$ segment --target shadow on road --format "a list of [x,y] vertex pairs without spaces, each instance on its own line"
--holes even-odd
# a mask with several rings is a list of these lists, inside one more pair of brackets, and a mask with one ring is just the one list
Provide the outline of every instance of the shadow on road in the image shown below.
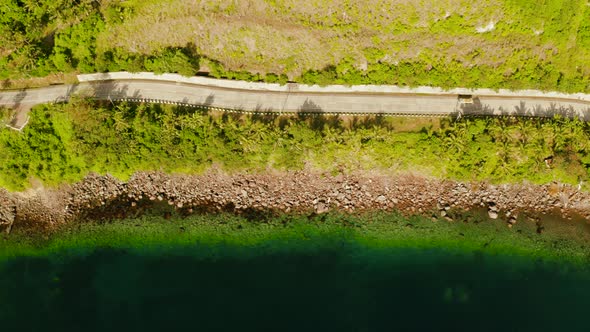
[[[167,104],[175,105],[175,113],[179,115],[198,113],[203,114],[207,114],[214,105],[215,101],[215,95],[212,93],[207,96],[204,101],[200,102],[191,101],[188,97],[184,97],[180,100],[170,100],[152,99],[142,95],[139,90],[130,91],[128,84],[124,84],[113,81],[109,81],[92,84],[91,89],[87,93],[89,97],[92,96],[98,100],[113,102],[124,101],[140,103]],[[84,91],[79,94],[84,97]]]
[[311,100],[306,99],[304,103],[300,106],[296,114],[296,118],[300,121],[306,122],[312,130],[317,131],[322,131],[326,125],[331,128],[342,128],[342,122],[339,115],[326,115],[320,106]]
[[17,109],[21,106],[21,102],[26,98],[28,94],[26,90],[24,89],[20,90],[19,91],[15,97],[13,99],[13,105],[10,107]]
[[359,117],[353,117],[350,121],[350,125],[352,129],[371,129],[376,127],[380,128],[384,128],[389,130],[393,129],[393,125],[386,120],[386,113],[375,113],[377,114],[367,116]]
[[175,114],[180,115],[185,115],[197,113],[198,114],[205,115],[209,114],[210,110],[214,103],[215,99],[214,94],[209,94],[205,101],[201,103],[191,103],[188,97],[184,97],[181,101],[176,104]]
[[339,130],[350,129],[359,129],[363,128],[367,129],[377,127],[388,129],[393,129],[392,123],[387,120],[386,113],[376,113],[371,115],[353,116],[347,117],[343,115],[333,114],[328,114],[316,103],[312,100],[306,99],[304,103],[300,106],[295,114],[289,113],[281,113],[269,108],[264,109],[259,105],[251,116],[252,122],[260,122],[266,124],[273,124],[283,128],[293,120],[305,123],[314,131],[321,132],[326,128]]
[[[56,99],[52,101],[55,103],[65,103],[69,102],[71,98],[76,98],[79,91],[80,85],[81,84],[77,83],[69,86],[64,94],[57,97],[56,98]],[[85,97],[89,98],[93,98],[93,95],[92,95],[88,93]]]
[[278,119],[282,117],[280,113],[271,108],[263,108],[262,105],[258,104],[255,109],[253,114],[251,116],[251,120],[254,122],[258,122],[266,124],[274,124],[277,120]]
[[[91,96],[98,100],[103,100],[112,101],[136,99],[139,101],[143,98],[138,89],[131,93],[127,84],[116,83],[115,81],[107,81],[105,82],[95,83],[91,85],[91,88],[89,92]],[[84,92],[81,92],[81,95],[84,96]]]
[[528,104],[524,101],[521,100],[518,105],[517,105],[512,108],[507,108],[501,107],[495,108],[487,104],[482,103],[478,96],[473,99],[473,104],[463,104],[459,107],[463,116],[508,116],[531,117],[553,117],[558,116],[566,118],[578,118],[584,121],[590,121],[590,105],[586,108],[577,109],[572,105],[565,105],[553,102],[546,106],[539,104]]

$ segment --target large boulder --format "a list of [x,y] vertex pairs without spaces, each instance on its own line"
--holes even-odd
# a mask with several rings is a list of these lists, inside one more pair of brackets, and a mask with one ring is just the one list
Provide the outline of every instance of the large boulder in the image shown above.
[[498,217],[498,212],[494,210],[490,210],[492,209],[488,210],[488,214],[491,219],[497,219]]

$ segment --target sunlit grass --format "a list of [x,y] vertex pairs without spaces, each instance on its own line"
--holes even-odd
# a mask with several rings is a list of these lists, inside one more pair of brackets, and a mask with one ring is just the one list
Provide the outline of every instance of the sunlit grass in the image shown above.
[[[161,171],[171,173],[200,174],[214,167],[230,173],[299,170],[306,169],[313,172],[346,173],[370,173],[393,176],[408,172],[424,176],[466,181],[491,181],[497,183],[519,183],[524,181],[541,184],[557,181],[574,185],[588,181],[590,160],[590,128],[586,122],[562,118],[546,119],[505,118],[449,119],[429,121],[411,119],[366,117],[357,119],[318,116],[312,119],[285,117],[262,119],[246,116],[211,115],[187,112],[171,106],[126,104],[108,105],[79,101],[62,105],[42,105],[32,110],[30,122],[22,133],[5,129],[0,129],[0,185],[11,190],[27,188],[31,179],[38,179],[46,185],[55,186],[65,182],[79,181],[90,172],[108,173],[124,180],[139,171]],[[553,155],[552,167],[547,167],[543,159]]]

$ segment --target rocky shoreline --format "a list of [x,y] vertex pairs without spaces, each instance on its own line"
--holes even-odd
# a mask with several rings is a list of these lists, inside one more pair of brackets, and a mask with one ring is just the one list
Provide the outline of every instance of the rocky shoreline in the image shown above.
[[447,211],[451,209],[467,210],[477,208],[486,208],[491,219],[502,218],[510,228],[517,220],[517,216],[522,212],[544,213],[559,211],[565,219],[574,214],[590,219],[590,193],[580,191],[572,186],[555,183],[544,185],[519,184],[507,185],[494,185],[483,183],[468,183],[426,178],[412,175],[387,176],[377,175],[334,175],[302,171],[265,174],[229,174],[213,171],[203,175],[172,175],[155,172],[137,172],[127,183],[108,175],[89,174],[82,182],[53,189],[38,189],[12,193],[0,188],[0,228],[8,232],[14,227],[50,229],[66,223],[89,219],[122,218],[139,213],[144,209],[157,203],[166,204],[185,215],[201,211],[226,211],[240,214],[255,212],[292,213],[313,213],[320,214],[335,210],[347,213],[354,213],[373,210],[399,211],[409,215],[419,214],[450,219]]

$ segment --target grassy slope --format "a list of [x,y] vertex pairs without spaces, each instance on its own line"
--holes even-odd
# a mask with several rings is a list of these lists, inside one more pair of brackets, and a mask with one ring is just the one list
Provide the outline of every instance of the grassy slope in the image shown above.
[[[99,7],[91,0],[82,0],[75,5],[46,0],[24,6],[13,0],[1,0],[0,41],[0,78],[4,79],[2,86],[23,86],[22,78],[52,75],[45,83],[54,82],[62,73],[127,70],[136,71],[177,72],[192,76],[200,67],[219,77],[274,81],[281,75],[287,74],[293,80],[310,83],[430,85],[446,87],[463,86],[522,89],[527,88],[570,91],[590,91],[590,64],[586,61],[590,56],[590,9],[585,0],[547,0],[532,2],[516,0],[491,0],[476,2],[464,0],[430,1],[373,0],[360,2],[347,0],[327,1],[264,0],[232,1],[154,0],[101,1]],[[485,27],[491,22],[496,23],[493,31],[477,34],[477,28]]]
[[[362,118],[315,117],[303,118],[220,115],[207,115],[194,110],[170,106],[118,104],[113,107],[80,101],[63,105],[42,105],[33,110],[29,124],[22,133],[0,128],[0,186],[16,190],[28,187],[31,179],[38,179],[49,186],[79,180],[89,172],[110,173],[123,179],[140,170],[161,170],[167,172],[198,173],[216,166],[230,172],[264,172],[270,170],[297,170],[307,168],[318,171],[339,172],[376,172],[382,174],[394,174],[400,172],[414,172],[429,176],[463,180],[546,183],[556,181],[576,184],[589,179],[590,151],[590,126],[578,120],[555,119],[551,120],[499,118],[451,120],[366,117]],[[542,158],[554,155],[553,168],[547,168]]]
[[[588,90],[590,47],[590,9],[584,0],[571,1],[553,0],[534,2],[515,0],[492,0],[475,2],[463,0],[445,1],[413,1],[375,0],[360,2],[344,0],[332,1],[258,0],[196,3],[188,0],[128,1],[129,15],[122,23],[109,25],[98,38],[98,49],[106,49],[116,46],[132,52],[152,53],[168,46],[183,46],[193,42],[201,55],[221,61],[228,69],[238,71],[286,73],[295,79],[308,70],[317,70],[340,64],[336,70],[340,75],[355,68],[367,68],[360,73],[374,73],[367,81],[388,82],[387,76],[401,76],[394,83],[450,86],[457,85],[499,87],[530,87],[569,90]],[[402,67],[389,71],[382,66],[407,63],[417,64],[407,74]],[[485,33],[477,33],[476,28],[485,26],[490,22],[495,22],[495,30]],[[360,83],[358,78],[346,77],[341,80],[350,83]]]

